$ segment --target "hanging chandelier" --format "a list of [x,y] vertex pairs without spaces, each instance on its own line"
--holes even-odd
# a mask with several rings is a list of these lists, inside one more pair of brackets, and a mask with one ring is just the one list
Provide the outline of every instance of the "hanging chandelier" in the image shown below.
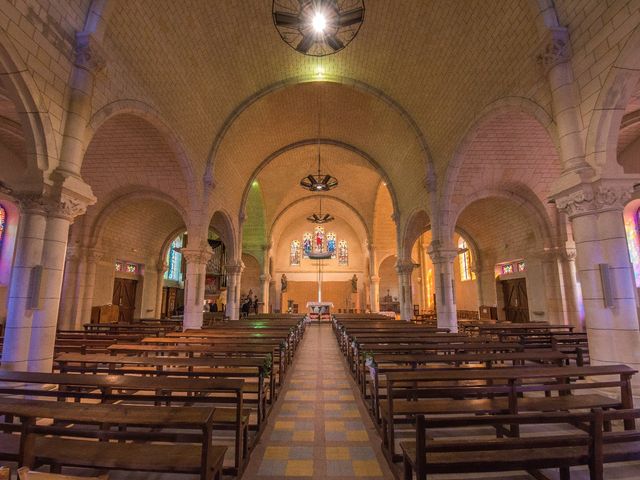
[[322,214],[322,199],[320,199],[320,207],[318,213],[313,213],[309,216],[307,218],[308,221],[315,224],[323,224],[331,222],[335,219],[331,214],[327,213]]
[[273,0],[272,13],[274,23],[282,39],[290,46],[302,54],[313,56],[325,56],[338,52],[344,48],[355,38],[364,20],[364,0]]

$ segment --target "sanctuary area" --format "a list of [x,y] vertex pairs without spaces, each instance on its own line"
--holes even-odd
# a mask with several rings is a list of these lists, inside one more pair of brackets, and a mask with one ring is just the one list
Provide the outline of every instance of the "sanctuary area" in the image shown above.
[[0,0],[0,479],[254,480],[299,479],[639,479],[640,471],[640,0]]

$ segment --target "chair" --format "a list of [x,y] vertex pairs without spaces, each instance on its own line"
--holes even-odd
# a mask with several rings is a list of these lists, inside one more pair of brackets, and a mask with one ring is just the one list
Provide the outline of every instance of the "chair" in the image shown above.
[[72,476],[59,474],[55,474],[43,472],[36,472],[30,471],[28,467],[23,467],[18,470],[18,479],[21,480],[108,480],[108,474],[101,475],[97,477],[93,477]]

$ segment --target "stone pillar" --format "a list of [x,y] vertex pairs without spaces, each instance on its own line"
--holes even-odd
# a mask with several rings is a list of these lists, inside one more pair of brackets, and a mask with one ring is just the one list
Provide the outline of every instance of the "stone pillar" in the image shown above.
[[263,303],[262,308],[262,313],[269,313],[269,294],[271,278],[270,274],[260,274],[261,290],[261,295]]
[[85,145],[83,141],[85,134],[86,127],[89,123],[91,112],[91,104],[95,75],[105,67],[106,61],[101,47],[92,35],[85,33],[76,33],[75,60],[70,82],[69,99],[61,149],[59,170],[75,177],[79,177]]
[[226,316],[231,320],[239,320],[239,303],[240,287],[242,271],[244,270],[244,265],[241,261],[239,264],[226,265],[227,277],[227,301]]
[[81,249],[76,246],[68,246],[66,255],[65,270],[63,277],[63,283],[59,316],[58,324],[61,329],[73,329],[79,297],[76,293],[79,281],[80,265],[83,259],[81,253]]
[[[155,318],[161,319],[163,291],[164,281],[164,276],[168,268],[167,264],[163,262],[157,268],[157,278],[156,291],[155,314]],[[206,274],[206,266],[205,268],[205,276]]]
[[584,159],[584,151],[582,135],[582,118],[579,111],[578,100],[579,96],[576,90],[571,63],[571,52],[569,34],[567,27],[555,27],[548,30],[548,37],[545,41],[543,52],[539,57],[541,63],[547,75],[551,91],[554,120],[557,125],[559,136],[559,144],[564,174],[590,168]]
[[374,313],[378,313],[380,310],[380,294],[379,290],[380,284],[380,277],[377,275],[373,275],[370,277],[371,311]]
[[411,275],[415,266],[410,259],[403,259],[405,260],[398,259],[396,266],[396,270],[398,275],[399,287],[400,319],[410,321],[413,317],[413,305],[411,287]]
[[8,306],[2,353],[1,370],[24,371],[28,370],[29,351],[33,320],[36,312],[38,295],[36,290],[40,288],[42,281],[41,276],[38,283],[38,273],[41,263],[46,225],[46,214],[43,201],[39,196],[20,199],[21,216],[16,243],[15,253],[8,296]]
[[82,300],[82,313],[80,319],[79,317],[80,322],[76,322],[74,326],[75,329],[83,329],[82,324],[90,322],[94,296],[97,264],[104,256],[104,252],[98,250],[94,248],[91,248],[86,250],[86,267]]
[[185,289],[184,306],[183,329],[201,329],[203,322],[203,313],[205,284],[206,266],[212,255],[212,250],[207,244],[205,247],[199,248],[195,247],[193,248],[185,247],[180,250],[182,255],[186,262]]
[[[640,335],[632,267],[628,254],[623,216],[623,207],[630,197],[631,187],[626,179],[597,179],[589,183],[584,182],[554,196],[557,208],[568,215],[571,222],[576,248],[576,266],[583,297],[586,329],[588,335],[591,361],[594,365],[624,363],[636,368],[640,368]],[[634,378],[633,383],[638,386],[640,379]]]
[[436,303],[437,325],[441,328],[449,328],[451,332],[458,332],[457,314],[454,283],[454,272],[453,263],[456,259],[458,255],[458,248],[444,248],[434,242],[432,242],[429,248],[429,254],[433,264],[434,270],[434,288],[436,295]]

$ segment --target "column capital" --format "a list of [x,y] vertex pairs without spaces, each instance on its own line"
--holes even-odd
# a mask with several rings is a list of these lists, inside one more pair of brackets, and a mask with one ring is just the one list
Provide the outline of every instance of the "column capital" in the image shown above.
[[242,273],[245,267],[244,263],[241,260],[239,263],[229,264],[225,265],[226,272],[231,275],[240,274]]
[[261,283],[269,283],[271,280],[271,275],[267,274],[260,274],[259,278]]
[[439,243],[433,242],[428,246],[427,252],[431,259],[433,264],[444,263],[450,263],[454,261],[459,254],[459,249],[452,246],[443,246]]
[[571,219],[580,216],[618,210],[622,210],[631,197],[633,190],[632,183],[628,180],[614,180],[600,179],[590,183],[582,183],[555,194],[552,199],[555,203],[559,211],[565,214]]
[[411,274],[417,265],[413,263],[410,259],[398,259],[395,266],[397,273],[401,275],[404,274]]
[[380,280],[380,277],[377,275],[371,275],[370,278],[371,283],[375,283],[379,284]]
[[47,214],[51,217],[62,218],[70,221],[71,222],[78,216],[83,215],[86,211],[88,204],[80,199],[70,196],[64,195],[56,199],[51,198],[45,199]]
[[542,51],[538,56],[538,60],[542,67],[546,74],[555,66],[569,61],[571,57],[571,47],[570,43],[569,32],[566,27],[552,27],[547,30],[546,38],[543,40]]
[[206,265],[211,258],[213,254],[211,249],[208,245],[203,248],[194,247],[194,248],[185,247],[180,249],[180,252],[183,256],[187,262],[187,264],[204,264]]
[[105,252],[101,250],[94,247],[90,248],[87,248],[85,252],[87,262],[92,263],[96,263],[103,259],[105,255]]
[[79,68],[86,70],[92,73],[97,73],[104,69],[106,65],[106,55],[101,45],[92,34],[84,32],[78,32],[76,35],[76,40],[74,48],[74,65]]

